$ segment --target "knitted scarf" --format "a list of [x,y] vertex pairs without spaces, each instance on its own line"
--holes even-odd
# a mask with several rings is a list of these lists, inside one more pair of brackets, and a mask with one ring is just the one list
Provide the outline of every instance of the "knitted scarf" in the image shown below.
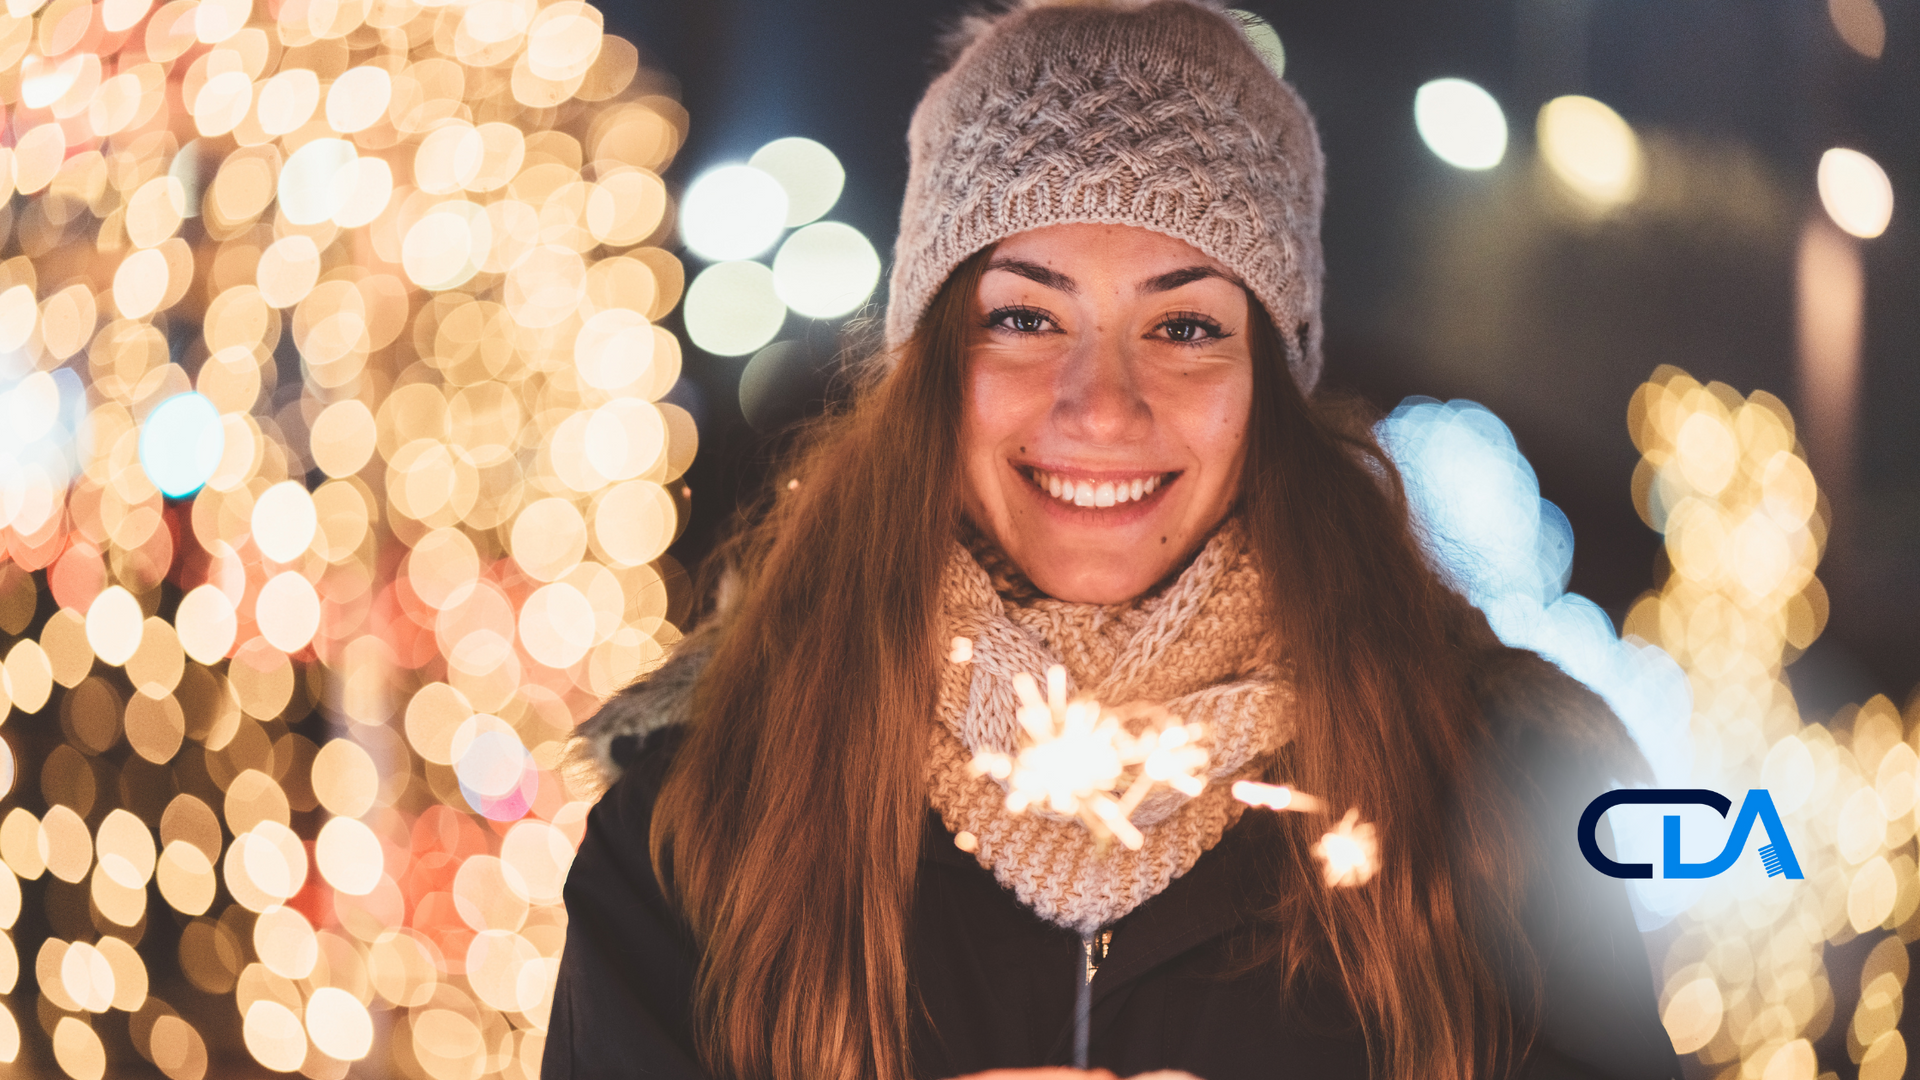
[[[976,859],[1041,918],[1085,934],[1116,921],[1190,869],[1246,808],[1229,794],[1233,780],[1256,776],[1266,756],[1291,737],[1291,694],[1261,609],[1258,573],[1238,520],[1228,520],[1173,582],[1124,604],[1072,604],[1040,595],[987,542],[956,543],[945,568],[941,597],[947,634],[971,640],[971,661],[945,664],[927,768],[931,801],[949,830],[974,834]],[[1130,816],[1145,838],[1138,852],[1110,842],[1101,849],[1083,823],[1032,806],[1018,815],[1007,810],[1004,782],[973,774],[968,765],[977,751],[1017,752],[1020,743],[1012,676],[1023,671],[1041,680],[1054,663],[1067,669],[1069,694],[1084,692],[1109,706],[1148,701],[1208,730],[1207,787],[1192,799],[1166,787],[1155,791]]]

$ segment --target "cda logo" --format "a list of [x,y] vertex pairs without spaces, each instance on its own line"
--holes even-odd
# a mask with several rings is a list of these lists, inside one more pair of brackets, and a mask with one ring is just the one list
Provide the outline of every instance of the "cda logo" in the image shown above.
[[[1680,856],[1681,818],[1673,814],[1663,818],[1662,876],[1667,879],[1698,879],[1715,877],[1729,869],[1742,853],[1755,822],[1764,828],[1769,842],[1758,850],[1768,875],[1803,880],[1804,876],[1769,793],[1763,789],[1750,789],[1746,795],[1723,850],[1714,859],[1698,863],[1683,862]],[[1697,789],[1627,789],[1611,791],[1593,800],[1584,811],[1577,829],[1580,848],[1587,861],[1597,870],[1614,878],[1652,879],[1654,870],[1651,863],[1619,863],[1605,856],[1596,842],[1595,831],[1602,816],[1611,808],[1625,804],[1680,805],[1706,805],[1725,818],[1732,806],[1731,800],[1716,791]]]

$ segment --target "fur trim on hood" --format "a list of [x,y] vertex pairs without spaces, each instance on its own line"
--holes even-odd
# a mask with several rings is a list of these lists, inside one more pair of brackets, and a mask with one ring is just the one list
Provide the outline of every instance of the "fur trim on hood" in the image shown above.
[[687,722],[691,719],[694,688],[712,655],[721,628],[720,620],[709,620],[676,645],[671,656],[655,670],[613,696],[575,730],[560,770],[565,784],[575,797],[596,800],[619,776],[646,736],[658,729]]

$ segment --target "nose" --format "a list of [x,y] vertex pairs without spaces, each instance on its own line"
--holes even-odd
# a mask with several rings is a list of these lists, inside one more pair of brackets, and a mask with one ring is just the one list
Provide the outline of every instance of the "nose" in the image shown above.
[[1056,379],[1053,419],[1065,435],[1091,443],[1111,445],[1123,444],[1144,438],[1152,424],[1152,411],[1142,395],[1131,362],[1123,345],[1105,335],[1092,335],[1070,351]]

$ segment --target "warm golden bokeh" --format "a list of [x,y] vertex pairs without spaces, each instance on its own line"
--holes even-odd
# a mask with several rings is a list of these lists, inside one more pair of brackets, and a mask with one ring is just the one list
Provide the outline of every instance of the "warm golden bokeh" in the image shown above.
[[0,13],[0,94],[13,135],[0,160],[0,289],[0,387],[11,463],[0,492],[0,796],[0,1059],[88,1080],[148,1063],[173,1080],[266,1069],[341,1080],[350,1067],[417,1080],[536,1076],[566,920],[560,892],[591,798],[559,772],[572,727],[605,695],[657,664],[678,638],[684,576],[663,554],[679,530],[696,435],[687,412],[660,401],[680,377],[681,344],[655,323],[678,305],[686,274],[662,245],[676,215],[661,174],[685,137],[686,115],[590,5],[570,0],[448,5],[410,0],[23,0]]
[[[1828,514],[1785,406],[1763,390],[1744,397],[1723,383],[1701,384],[1676,368],[1662,368],[1633,396],[1628,425],[1643,457],[1632,484],[1636,506],[1649,525],[1665,534],[1666,581],[1631,609],[1623,631],[1662,646],[1687,670],[1694,698],[1692,784],[1732,794],[1763,787],[1772,794],[1807,878],[1803,882],[1761,878],[1757,864],[1701,883],[1680,914],[1661,969],[1663,1018],[1677,1048],[1723,1075],[1812,1080],[1821,1072],[1812,1045],[1841,1024],[1861,1078],[1892,1080],[1904,1074],[1908,1049],[1896,1028],[1908,969],[1906,943],[1920,937],[1920,880],[1913,853],[1920,778],[1920,725],[1881,696],[1818,725],[1804,722],[1784,668],[1819,636],[1827,619],[1827,594],[1814,573],[1826,540]],[[1864,935],[1878,937],[1854,986],[1835,990],[1833,980],[1856,978],[1851,965],[1830,971],[1824,950]],[[1836,1015],[1836,1003],[1857,993],[1853,1016]]]

